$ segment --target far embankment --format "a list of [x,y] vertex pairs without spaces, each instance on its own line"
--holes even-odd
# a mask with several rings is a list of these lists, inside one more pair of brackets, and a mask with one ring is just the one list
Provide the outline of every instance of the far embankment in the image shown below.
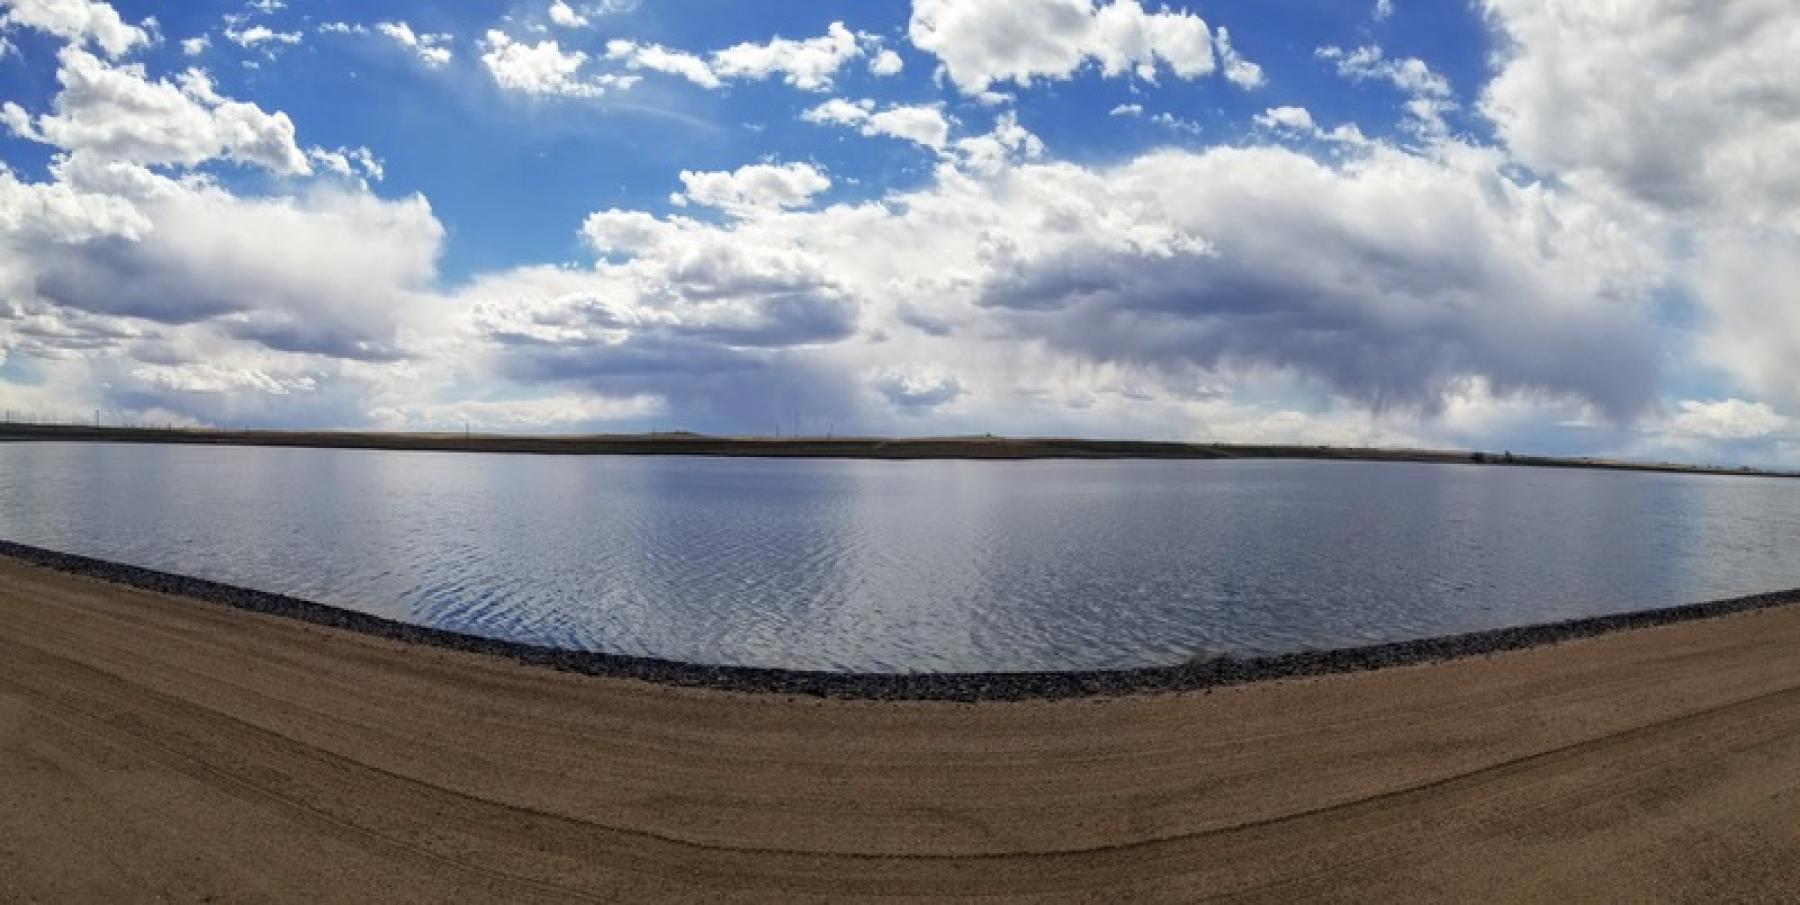
[[701,435],[683,431],[642,434],[525,435],[454,432],[396,432],[124,427],[8,423],[0,426],[0,441],[98,442],[576,455],[661,455],[734,457],[843,458],[906,460],[947,459],[1000,460],[1063,459],[1300,459],[1579,468],[1694,474],[1800,477],[1800,472],[1703,465],[1523,455],[1477,451],[1294,445],[1269,445],[1071,438],[1018,438],[981,435],[900,438],[809,436],[782,437]]

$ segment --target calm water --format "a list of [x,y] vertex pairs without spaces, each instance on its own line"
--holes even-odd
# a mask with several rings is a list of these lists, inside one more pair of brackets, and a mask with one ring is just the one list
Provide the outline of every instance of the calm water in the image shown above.
[[717,663],[872,671],[987,670],[1128,666],[1177,662],[1199,651],[1266,652],[1411,638],[1800,587],[1800,481],[1529,469],[1323,462],[907,462],[506,456],[401,452],[0,443],[0,538],[281,592],[441,628],[547,644]]

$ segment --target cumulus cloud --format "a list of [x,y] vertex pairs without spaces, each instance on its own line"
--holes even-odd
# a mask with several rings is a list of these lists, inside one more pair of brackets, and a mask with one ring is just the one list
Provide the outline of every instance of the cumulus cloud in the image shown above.
[[954,377],[932,369],[913,369],[909,370],[892,370],[878,374],[871,383],[891,404],[904,413],[914,415],[923,414],[953,402],[965,393],[964,389]]
[[583,28],[588,27],[590,23],[588,19],[579,13],[564,0],[555,0],[550,5],[547,12],[550,19],[555,25],[566,28]]
[[704,88],[719,88],[728,80],[762,80],[779,77],[787,84],[806,91],[823,91],[832,88],[834,78],[848,61],[872,53],[870,71],[879,76],[898,74],[904,63],[893,51],[882,48],[878,36],[854,33],[841,22],[832,22],[824,35],[800,40],[776,37],[767,42],[744,42],[704,56],[655,44],[615,38],[607,43],[606,58],[623,63],[629,69],[655,71],[679,76]]
[[114,66],[71,44],[59,52],[57,76],[62,88],[53,102],[52,111],[32,119],[10,102],[4,120],[19,135],[78,153],[139,163],[192,165],[217,157],[258,165],[280,174],[300,175],[310,172],[306,157],[295,144],[295,126],[284,112],[268,113],[253,104],[226,99],[217,94],[204,74],[191,69],[180,88],[165,80],[151,80],[140,65]]
[[1335,46],[1321,47],[1316,54],[1322,58],[1334,61],[1339,74],[1355,81],[1376,80],[1387,81],[1405,93],[1430,97],[1447,98],[1452,92],[1449,82],[1442,76],[1432,72],[1428,64],[1417,58],[1388,59],[1380,46],[1366,45],[1351,51]]
[[1735,0],[1714,6],[1667,0],[1650,0],[1630,5],[1548,5],[1510,0],[1484,0],[1504,42],[1503,66],[1482,94],[1481,109],[1492,118],[1508,148],[1532,166],[1565,174],[1576,182],[1674,210],[1727,212],[1765,224],[1800,228],[1800,173],[1787,162],[1800,156],[1800,17],[1782,0]]
[[[898,365],[875,370],[864,403],[900,413],[962,400],[1045,409],[1098,404],[1089,381],[1102,372],[1121,387],[1108,405],[1128,406],[1133,399],[1179,398],[1207,375],[1288,375],[1369,411],[1437,412],[1477,384],[1496,397],[1566,400],[1624,419],[1653,405],[1658,353],[1642,301],[1645,250],[1606,229],[1582,204],[1502,175],[1503,158],[1478,148],[1454,146],[1431,159],[1384,147],[1337,166],[1274,147],[1159,152],[1110,168],[958,154],[926,188],[870,204],[809,210],[770,208],[754,220],[716,225],[614,209],[591,216],[583,233],[603,259],[595,273],[538,272],[535,293],[492,291],[479,332],[504,346],[509,372],[643,390],[646,373],[676,358],[701,375],[766,364],[777,350],[813,349],[806,360],[869,367],[868,361],[969,361],[972,373],[951,375]],[[1017,148],[1023,130],[1009,117],[981,140]],[[1030,386],[1060,372],[1075,383]],[[1206,389],[1190,405],[1217,398]]]
[[263,25],[255,25],[242,29],[226,28],[224,34],[228,39],[242,47],[253,48],[263,45],[289,45],[298,44],[302,39],[300,32],[279,32]]
[[[1727,41],[1710,17],[1670,0],[1594,9],[1485,0],[1504,43],[1479,106],[1500,139],[1493,148],[1426,126],[1457,99],[1433,67],[1368,46],[1320,53],[1344,78],[1399,91],[1421,145],[1375,140],[1297,105],[1267,107],[1236,146],[1165,148],[1090,165],[1056,160],[1014,112],[821,95],[800,106],[804,120],[914,142],[934,153],[906,191],[857,190],[863,200],[832,203],[838,165],[768,161],[668,175],[675,214],[609,207],[567,226],[588,250],[580,264],[516,266],[445,285],[437,269],[446,229],[424,197],[378,197],[381,160],[360,145],[301,145],[287,116],[230,98],[200,69],[164,74],[114,58],[96,24],[35,25],[62,37],[59,94],[41,111],[0,105],[0,123],[58,151],[45,173],[0,167],[0,356],[28,361],[38,385],[0,380],[5,406],[92,405],[179,421],[407,426],[642,426],[645,418],[707,430],[768,430],[797,413],[864,429],[1016,430],[1372,443],[1483,436],[1516,424],[1639,419],[1637,434],[1687,448],[1787,442],[1800,415],[1800,307],[1784,304],[1800,279],[1800,232],[1789,146],[1796,114],[1789,20],[1775,3],[1736,0]],[[919,0],[912,37],[969,100],[1079,72],[1149,80],[1219,75],[1252,87],[1263,74],[1231,51],[1231,35],[1191,15],[1125,0]],[[886,47],[840,23],[814,39],[772,38],[705,55],[625,40],[566,47],[536,6],[527,39],[492,31],[478,44],[484,70],[505,89],[541,96],[593,97],[645,72],[665,72],[713,89],[735,80],[778,79],[807,92],[882,70]],[[1735,385],[1708,395],[1662,389],[1670,355],[1709,365]],[[1671,295],[1700,309],[1691,332],[1659,330],[1654,318]],[[414,52],[449,45],[395,24],[382,35]],[[1682,75],[1652,98],[1633,74],[1651,64]],[[1113,115],[1143,117],[1160,106],[1142,83]],[[293,179],[243,179],[215,168],[219,160],[250,164]]]
[[1262,365],[1308,374],[1342,395],[1376,407],[1395,405],[1431,410],[1459,380],[1479,376],[1502,393],[1533,392],[1578,396],[1625,417],[1649,405],[1657,362],[1648,322],[1635,304],[1639,248],[1610,246],[1554,225],[1578,220],[1587,213],[1537,189],[1499,179],[1492,157],[1473,151],[1439,163],[1388,150],[1336,169],[1278,149],[1216,149],[1201,153],[1161,152],[1103,174],[1050,165],[1024,169],[1009,184],[1010,220],[1035,229],[986,229],[977,251],[976,300],[1022,332],[1096,359],[1153,365]]
[[746,42],[718,51],[712,55],[712,70],[721,77],[763,79],[779,76],[788,84],[803,90],[820,91],[832,88],[834,74],[848,61],[861,55],[862,47],[857,38],[842,22],[831,22],[825,35],[803,40],[795,40],[777,37],[765,43]]
[[427,67],[435,68],[446,65],[453,59],[453,52],[449,47],[452,38],[449,34],[417,33],[404,21],[385,22],[378,22],[375,27],[378,32],[414,54]]
[[116,58],[137,46],[149,43],[152,35],[144,28],[127,24],[111,5],[100,0],[8,0],[4,13],[0,13],[0,28],[22,26],[46,32],[74,43],[92,42],[108,56]]
[[289,375],[271,374],[260,369],[224,366],[208,362],[179,365],[145,364],[134,367],[130,372],[132,377],[156,389],[185,393],[215,394],[262,393],[273,395],[287,395],[297,392],[311,392],[317,389],[319,380],[309,375]]
[[1354,123],[1344,123],[1328,131],[1318,126],[1307,108],[1296,106],[1282,106],[1268,109],[1252,118],[1259,127],[1284,135],[1358,146],[1365,144],[1369,141]]
[[1163,10],[1148,13],[1137,0],[1115,0],[1097,6],[1095,0],[916,0],[908,27],[914,45],[939,57],[951,81],[965,93],[978,94],[1006,81],[1024,86],[1039,78],[1064,80],[1092,61],[1108,78],[1128,74],[1153,82],[1162,66],[1184,80],[1215,72],[1219,64],[1217,49],[1226,59],[1229,78],[1240,85],[1253,86],[1262,83],[1261,69],[1232,50],[1223,29],[1216,38],[1204,20],[1192,13]]
[[1268,109],[1254,118],[1257,123],[1266,128],[1287,130],[1310,135],[1317,127],[1309,111],[1303,107],[1295,106],[1284,106]]
[[30,183],[19,181],[5,165],[0,163],[0,236],[13,242],[28,240],[80,244],[104,237],[119,237],[130,241],[140,238],[151,230],[151,222],[127,200],[104,192],[81,191],[65,183]]
[[608,42],[606,52],[607,59],[619,61],[631,69],[643,69],[680,76],[704,88],[718,88],[723,84],[705,59],[690,53],[670,49],[658,44],[641,44],[632,41],[616,39]]
[[636,78],[610,73],[583,77],[581,70],[590,58],[584,51],[564,50],[556,40],[548,39],[532,44],[523,43],[498,30],[489,30],[482,42],[482,62],[499,87],[532,95],[586,98],[597,97],[611,90],[629,88]]
[[1353,81],[1385,81],[1409,97],[1405,104],[1412,130],[1427,140],[1439,140],[1449,133],[1445,116],[1457,108],[1450,83],[1441,75],[1432,71],[1428,64],[1417,58],[1390,59],[1378,45],[1365,45],[1349,52],[1338,46],[1321,47],[1315,53],[1319,58],[1333,62],[1339,75]]
[[328,171],[347,178],[364,178],[374,181],[381,181],[385,175],[384,164],[366,147],[329,149],[319,146],[307,148],[308,159]]
[[1221,26],[1216,33],[1215,44],[1227,80],[1242,88],[1251,89],[1261,87],[1265,82],[1265,77],[1261,66],[1243,56],[1231,44],[1228,30]]
[[1714,401],[1686,400],[1678,403],[1675,411],[1662,425],[1662,433],[1670,437],[1707,442],[1757,440],[1788,431],[1792,420],[1779,414],[1767,404],[1736,399]]
[[[350,423],[363,417],[349,401],[376,393],[377,373],[407,366],[413,338],[429,331],[424,306],[444,233],[422,197],[387,202],[358,189],[317,187],[297,197],[241,198],[197,173],[165,174],[99,145],[56,157],[47,182],[24,182],[0,167],[0,352],[27,353],[57,386],[56,398],[41,398],[0,381],[0,394],[40,412],[75,401],[163,421],[226,423]],[[355,168],[379,165],[361,148],[316,154],[322,163],[337,156]],[[155,124],[165,109],[129,108],[154,122],[131,126],[123,115],[115,125],[126,133]],[[216,96],[208,82],[190,71],[183,90],[191,96]],[[160,162],[159,169],[204,163],[185,159]]]
[[551,395],[516,399],[486,399],[436,403],[410,403],[374,408],[368,414],[376,425],[391,430],[465,429],[503,431],[580,426],[618,422],[634,423],[666,412],[662,399],[652,395],[613,397],[590,393],[559,392]]
[[949,142],[950,122],[936,105],[896,105],[878,109],[873,101],[865,99],[854,102],[835,98],[802,112],[802,119],[813,123],[855,126],[863,135],[892,137],[914,142],[941,153]]
[[583,232],[605,259],[592,270],[537,267],[484,276],[456,294],[461,333],[476,345],[482,369],[495,377],[520,385],[620,398],[643,398],[678,414],[685,426],[742,430],[751,423],[765,430],[792,412],[851,412],[855,405],[831,371],[812,358],[814,351],[846,340],[855,332],[856,306],[810,254],[763,233],[759,220],[715,228],[677,218],[661,222],[637,212],[605,211],[589,217]]
[[885,77],[897,75],[904,70],[904,61],[899,54],[891,49],[882,49],[870,60],[869,69],[872,74],[878,77]]
[[[300,201],[240,199],[219,189],[167,182],[133,204],[151,228],[141,234],[37,247],[33,263],[37,296],[64,308],[175,325],[207,321],[225,334],[275,350],[377,360],[398,355],[400,325],[415,297],[433,276],[442,229],[421,197],[387,203],[362,193],[320,190]],[[90,175],[66,170],[62,176],[78,189],[85,187]]]
[[1788,415],[1800,414],[1800,385],[1793,363],[1800,360],[1800,309],[1791,298],[1800,276],[1800,173],[1789,163],[1800,155],[1800,17],[1781,0],[1742,0],[1709,6],[1658,0],[1626,5],[1545,5],[1513,0],[1484,0],[1502,46],[1499,71],[1481,94],[1480,106],[1511,153],[1527,166],[1556,175],[1575,192],[1614,206],[1618,219],[1661,234],[1676,270],[1675,286],[1701,309],[1695,347],[1701,360]]
[[673,197],[680,204],[694,204],[718,208],[741,215],[763,210],[804,207],[814,196],[831,188],[831,180],[814,166],[804,163],[784,164],[750,164],[731,172],[704,172],[682,171],[679,177],[686,191]]

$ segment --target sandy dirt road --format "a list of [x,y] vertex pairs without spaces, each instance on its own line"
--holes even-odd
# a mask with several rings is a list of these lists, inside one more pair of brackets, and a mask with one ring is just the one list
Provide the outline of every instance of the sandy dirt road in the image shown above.
[[888,897],[1094,901],[1495,900],[1788,900],[1800,893],[1800,607],[1783,608],[1451,663],[1177,695],[978,705],[830,701],[676,689],[526,668],[493,658],[410,646],[63,575],[0,558],[0,901],[832,901]]

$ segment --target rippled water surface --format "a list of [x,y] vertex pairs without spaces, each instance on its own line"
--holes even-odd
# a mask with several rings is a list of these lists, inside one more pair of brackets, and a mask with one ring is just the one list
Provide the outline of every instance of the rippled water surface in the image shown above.
[[430,626],[543,644],[716,663],[869,671],[992,670],[1117,667],[1177,662],[1200,651],[1266,652],[1412,638],[1800,587],[1800,481],[1540,469],[1328,462],[916,462],[511,456],[405,452],[68,444],[0,443],[0,538],[314,599]]

